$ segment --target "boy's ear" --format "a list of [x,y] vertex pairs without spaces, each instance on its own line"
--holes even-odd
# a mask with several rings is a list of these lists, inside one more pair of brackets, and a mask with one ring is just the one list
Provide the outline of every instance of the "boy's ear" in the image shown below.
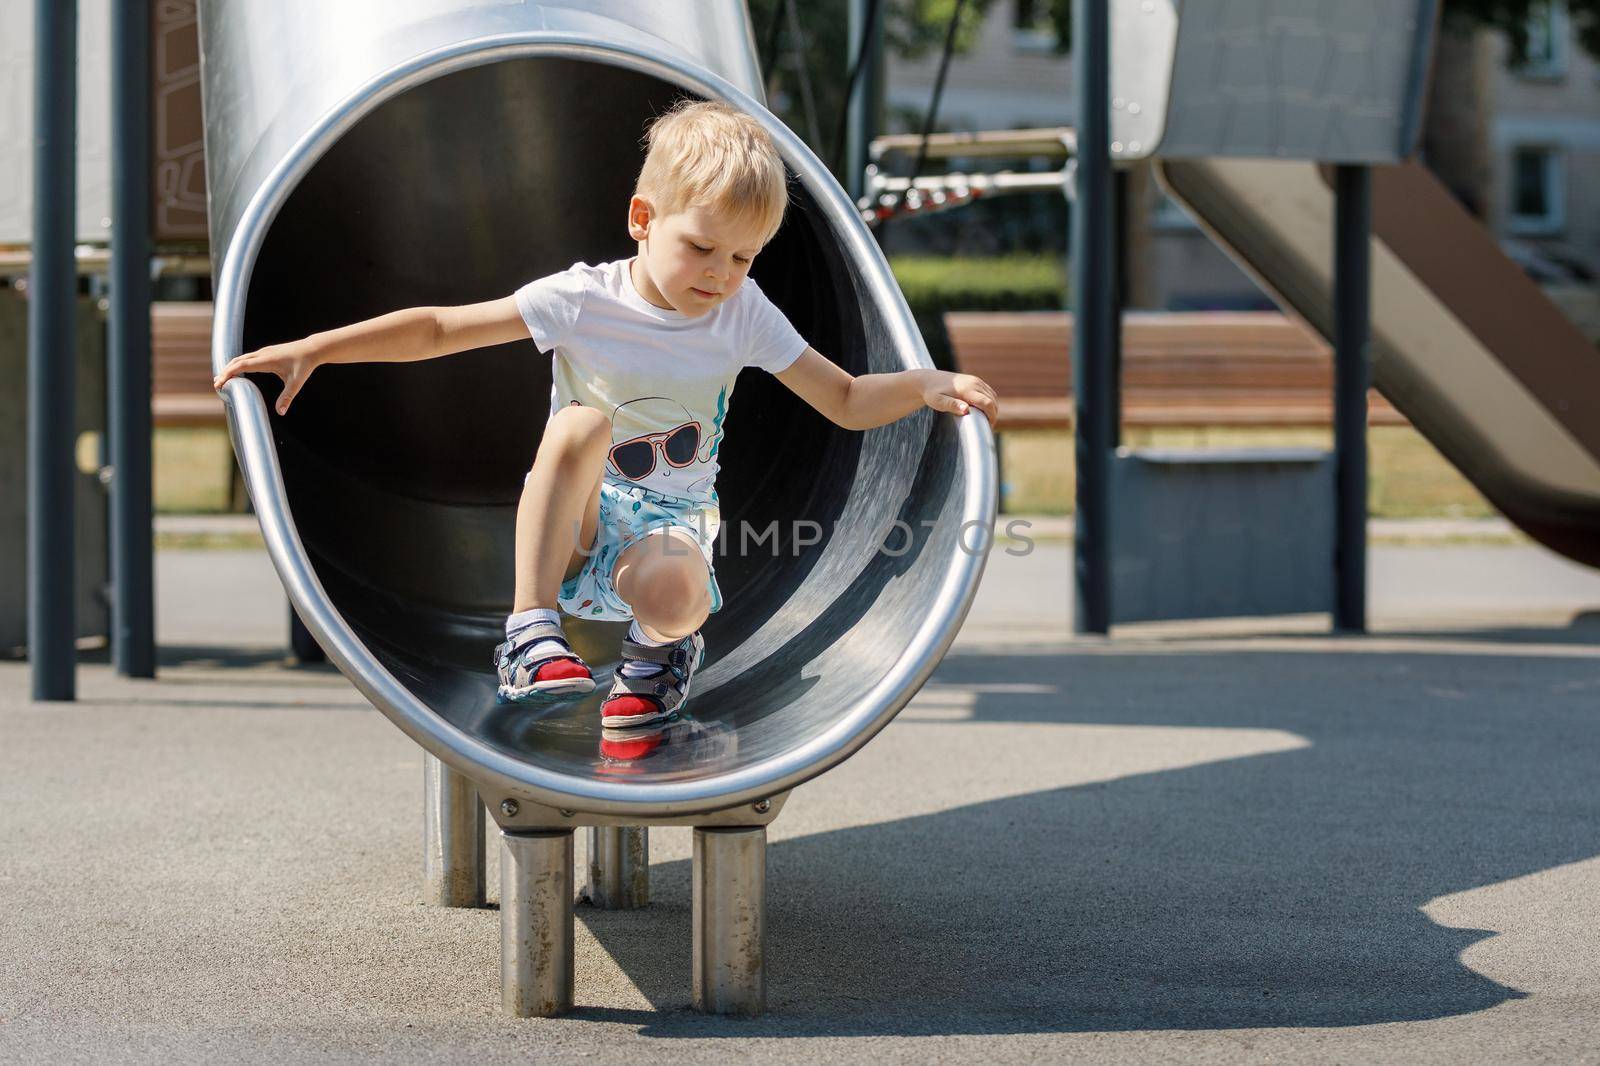
[[653,213],[652,208],[649,201],[635,194],[630,201],[628,216],[628,228],[630,237],[637,241],[645,240],[649,234],[649,228]]

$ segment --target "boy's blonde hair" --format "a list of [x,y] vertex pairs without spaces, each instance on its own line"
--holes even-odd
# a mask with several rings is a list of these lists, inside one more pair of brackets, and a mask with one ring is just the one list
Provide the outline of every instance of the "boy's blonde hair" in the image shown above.
[[635,195],[648,199],[661,216],[696,206],[729,212],[740,224],[748,223],[761,230],[763,244],[770,240],[782,223],[788,195],[785,166],[765,128],[753,117],[721,101],[682,100],[651,123],[645,138],[648,151],[636,184]]

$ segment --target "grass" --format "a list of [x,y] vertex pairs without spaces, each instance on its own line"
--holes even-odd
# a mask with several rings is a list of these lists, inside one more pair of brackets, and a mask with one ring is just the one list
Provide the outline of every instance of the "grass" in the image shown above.
[[153,444],[153,490],[155,511],[161,514],[226,513],[229,509],[234,460],[226,429],[211,427],[178,428],[167,427],[155,429]]
[[[1410,426],[1382,426],[1369,430],[1369,512],[1376,518],[1470,518],[1494,516],[1497,511]],[[1071,514],[1075,488],[1073,436],[1070,430],[1012,430],[1001,434],[1004,509],[1009,513],[1057,515]],[[1125,433],[1123,444],[1133,447],[1218,448],[1286,446],[1332,448],[1331,430],[1218,427],[1136,428]]]
[[1063,306],[1068,281],[1064,263],[1059,256],[1020,254],[996,257],[959,257],[904,255],[892,257],[891,268],[912,310],[947,310],[1055,309]]
[[154,538],[155,550],[210,551],[243,551],[264,549],[265,543],[258,529],[235,532],[215,532],[159,531]]

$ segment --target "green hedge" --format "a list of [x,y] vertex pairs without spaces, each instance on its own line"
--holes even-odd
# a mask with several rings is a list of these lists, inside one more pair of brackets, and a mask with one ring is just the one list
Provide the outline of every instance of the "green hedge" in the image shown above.
[[988,310],[992,311],[1059,310],[1066,305],[1067,277],[1064,262],[1058,257],[1046,255],[1015,255],[999,257],[896,256],[889,261],[936,366],[953,370],[952,354],[941,316],[947,311]]

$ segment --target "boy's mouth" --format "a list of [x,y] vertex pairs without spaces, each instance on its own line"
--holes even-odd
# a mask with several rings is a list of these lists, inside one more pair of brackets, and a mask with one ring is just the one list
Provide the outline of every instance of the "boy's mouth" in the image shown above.
[[692,292],[704,299],[714,299],[721,295],[719,293],[712,292],[693,287],[690,288]]

